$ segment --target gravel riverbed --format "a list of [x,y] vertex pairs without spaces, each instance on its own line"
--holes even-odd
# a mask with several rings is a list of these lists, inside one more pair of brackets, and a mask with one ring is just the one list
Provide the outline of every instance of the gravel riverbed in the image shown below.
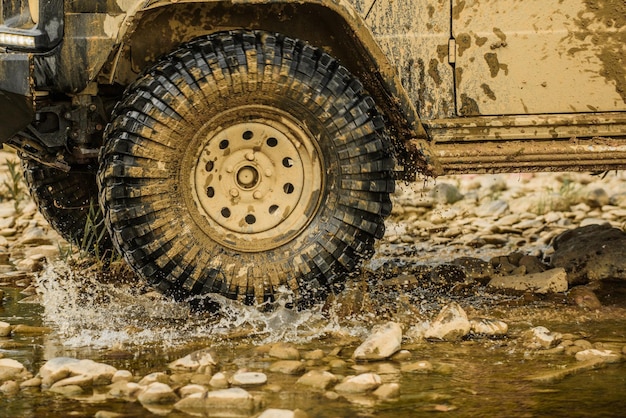
[[[558,415],[565,404],[564,416],[620,416],[619,402],[626,394],[626,376],[623,360],[626,352],[626,206],[625,173],[580,174],[562,173],[451,176],[412,184],[400,184],[394,198],[394,209],[376,255],[329,300],[307,311],[293,312],[280,300],[259,310],[217,298],[220,308],[213,314],[192,311],[187,304],[170,302],[128,273],[121,263],[103,278],[97,266],[79,262],[67,263],[73,249],[52,231],[11,171],[15,153],[0,152],[0,287],[4,307],[0,316],[0,404],[14,416],[256,416],[267,417],[364,416],[414,416],[448,411],[456,416]],[[572,408],[572,392],[578,389],[583,408]],[[32,317],[14,311],[13,305],[35,310]]]

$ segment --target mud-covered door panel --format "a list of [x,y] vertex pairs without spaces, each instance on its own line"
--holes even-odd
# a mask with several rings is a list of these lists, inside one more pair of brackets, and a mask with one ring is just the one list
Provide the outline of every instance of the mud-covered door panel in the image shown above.
[[450,37],[450,0],[409,0],[403,1],[378,0],[362,2],[363,16],[382,49],[396,67],[403,85],[423,120],[454,117],[454,88],[452,67],[448,61],[448,45]]
[[455,91],[457,102],[457,111],[461,116],[484,115],[593,112],[626,110],[626,1],[619,0],[453,0],[452,30],[456,43]]

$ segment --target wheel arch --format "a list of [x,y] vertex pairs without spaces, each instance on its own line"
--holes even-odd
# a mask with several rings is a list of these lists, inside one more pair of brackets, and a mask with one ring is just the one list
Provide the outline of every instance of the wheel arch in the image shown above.
[[[426,132],[421,124],[416,110],[402,86],[396,71],[382,52],[364,21],[348,3],[329,0],[279,1],[236,1],[212,1],[180,2],[161,1],[129,15],[118,37],[121,42],[119,51],[103,72],[110,81],[126,85],[132,82],[142,70],[182,43],[202,35],[233,29],[257,29],[279,33],[304,40],[334,56],[363,83],[366,90],[373,97],[386,118],[400,164],[406,166],[406,161],[418,166],[417,171],[428,172],[432,162],[425,146]],[[414,148],[417,139],[421,149]],[[412,144],[409,151],[407,144]]]

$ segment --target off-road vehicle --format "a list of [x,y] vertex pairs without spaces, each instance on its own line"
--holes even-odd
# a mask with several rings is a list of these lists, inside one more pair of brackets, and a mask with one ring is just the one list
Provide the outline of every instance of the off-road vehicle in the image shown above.
[[51,224],[69,240],[78,241],[95,201],[109,234],[96,244],[103,249],[114,246],[134,269],[164,292],[180,297],[215,292],[250,304],[273,299],[281,287],[293,291],[297,300],[305,301],[329,291],[373,252],[375,240],[382,237],[395,180],[450,173],[620,169],[626,166],[626,3],[622,0],[297,0],[2,0],[0,20],[0,141],[19,149],[32,195]]

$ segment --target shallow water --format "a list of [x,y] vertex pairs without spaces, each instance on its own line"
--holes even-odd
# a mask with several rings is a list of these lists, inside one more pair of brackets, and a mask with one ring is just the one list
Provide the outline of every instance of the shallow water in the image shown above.
[[[396,306],[401,303],[395,295],[370,295],[370,311],[346,312],[345,300],[297,313],[278,306],[266,312],[223,301],[220,315],[195,314],[185,305],[144,294],[135,287],[116,283],[102,284],[84,275],[75,275],[65,264],[55,264],[38,279],[43,305],[18,302],[24,297],[16,286],[3,287],[6,293],[0,320],[14,324],[46,325],[54,331],[44,336],[22,336],[0,339],[0,354],[22,362],[34,374],[47,359],[60,356],[88,358],[132,371],[136,376],[166,370],[169,362],[200,348],[213,346],[225,370],[234,371],[242,367],[266,372],[270,385],[248,390],[263,397],[265,408],[303,409],[312,417],[413,417],[445,413],[457,417],[527,416],[608,417],[623,416],[623,403],[626,398],[626,366],[623,362],[545,382],[531,379],[545,372],[562,370],[577,363],[572,356],[524,349],[518,336],[530,327],[542,325],[553,331],[575,334],[610,349],[621,350],[626,344],[626,311],[623,299],[609,298],[602,309],[592,312],[564,305],[557,300],[520,301],[520,297],[482,293],[457,298],[470,314],[501,318],[509,324],[509,336],[502,339],[472,339],[453,343],[443,342],[408,341],[402,346],[412,353],[412,361],[427,360],[433,364],[434,371],[426,374],[400,372],[401,363],[392,361],[356,364],[350,360],[351,353],[375,324],[391,319],[400,321],[406,329],[419,320],[431,318],[452,296],[433,293],[427,288],[415,292],[402,302],[412,304],[416,313],[400,315]],[[374,371],[386,382],[398,382],[401,388],[401,397],[390,401],[378,401],[370,395],[343,396],[331,401],[323,393],[294,385],[298,377],[270,373],[266,370],[272,361],[258,354],[254,347],[278,341],[292,341],[302,351],[321,349],[347,361],[344,368],[330,370],[336,375],[345,375]],[[157,415],[175,417],[189,416],[177,411],[157,410],[149,412],[138,403],[106,400],[104,387],[91,394],[72,399],[39,390],[27,390],[14,397],[0,396],[0,417],[91,417],[99,410],[115,411],[138,417]]]

